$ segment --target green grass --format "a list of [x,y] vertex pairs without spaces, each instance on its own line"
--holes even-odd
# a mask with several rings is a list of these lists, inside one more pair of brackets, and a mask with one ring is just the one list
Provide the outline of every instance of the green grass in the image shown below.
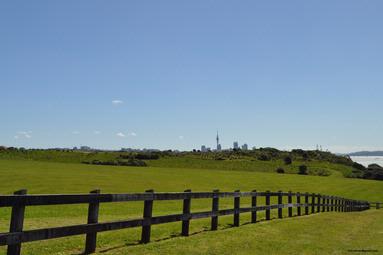
[[[142,192],[147,189],[158,191],[181,191],[190,188],[194,191],[209,191],[217,188],[223,191],[231,191],[238,189],[245,191],[256,189],[260,191],[277,190],[321,193],[373,201],[383,201],[383,182],[357,179],[348,179],[336,174],[326,177],[293,175],[262,172],[197,169],[148,167],[144,168],[103,166],[16,160],[0,160],[0,178],[2,182],[0,193],[9,194],[18,189],[27,188],[29,193],[86,193],[95,188],[100,188],[102,192]],[[167,224],[153,227],[152,239],[154,242],[148,245],[136,245],[140,234],[140,229],[133,229],[101,233],[97,243],[99,252],[109,250],[106,254],[227,254],[233,253],[252,254],[253,249],[264,251],[269,250],[277,254],[282,254],[285,248],[292,249],[292,254],[306,253],[322,248],[336,254],[336,247],[340,249],[339,255],[350,246],[340,242],[353,240],[361,247],[367,248],[379,242],[369,241],[373,232],[378,240],[382,240],[382,225],[379,221],[383,214],[371,211],[359,213],[328,213],[299,218],[280,220],[265,223],[251,224],[228,230],[227,226],[232,223],[232,217],[220,217],[220,230],[214,233],[204,232],[209,226],[209,219],[192,221],[191,233],[200,233],[188,238],[175,237],[170,240],[159,241],[179,234],[181,223]],[[25,229],[81,224],[86,223],[87,205],[72,205],[68,206],[54,206],[28,207],[26,211]],[[83,236],[72,237],[25,244],[22,249],[27,254],[74,254],[82,252],[84,240]],[[137,218],[142,216],[142,202],[101,204],[100,221]],[[182,211],[182,201],[154,202],[154,215],[174,214]],[[8,228],[10,209],[0,209],[0,232],[6,232]],[[207,199],[192,201],[192,211],[210,210],[211,201]],[[220,203],[221,208],[233,208],[233,199],[222,199]],[[240,216],[242,225],[249,221],[249,214],[245,214]],[[371,226],[376,227],[370,232],[362,230],[362,226]],[[241,206],[249,205],[249,199],[241,199]],[[303,239],[301,235],[308,236],[308,242]],[[4,247],[0,249],[0,254],[5,251]],[[265,201],[259,201],[260,206]],[[264,214],[259,213],[261,219]],[[335,217],[331,220],[330,215]],[[321,235],[325,236],[322,241]]]

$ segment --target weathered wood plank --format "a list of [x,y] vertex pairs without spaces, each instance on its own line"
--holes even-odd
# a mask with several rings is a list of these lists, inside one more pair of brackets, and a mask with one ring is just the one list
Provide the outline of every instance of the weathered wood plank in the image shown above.
[[[98,195],[94,194],[74,194],[70,195],[66,194],[52,195],[23,195],[19,196],[11,195],[0,195],[0,207],[10,207],[16,205],[34,206],[43,205],[79,204],[84,203],[88,204],[97,202],[101,203],[114,202],[135,201],[156,200],[181,200],[185,199],[185,193],[180,192],[176,193],[141,193],[119,194],[102,194]],[[226,197],[234,197],[238,193],[232,192],[219,192],[217,195],[212,192],[194,192],[189,195],[191,199],[197,199],[212,198],[216,196],[221,198]],[[242,192],[238,195],[241,197],[250,197],[255,195],[260,196],[265,196],[265,192]]]
[[[25,207],[23,204],[14,204],[12,208],[11,218],[9,231],[10,233],[15,232],[20,232],[23,230]],[[21,252],[21,243],[15,243],[17,244],[10,245],[8,246],[7,251],[7,255],[19,255]],[[27,192],[26,188],[18,191],[14,192],[14,195],[18,196],[21,195],[25,195]]]
[[306,192],[305,195],[305,205],[306,203],[305,208],[305,215],[308,215],[309,213],[309,193]]
[[[291,204],[292,204],[292,195],[291,191],[289,191],[288,198],[288,203]],[[292,207],[289,207],[288,210],[288,216],[291,217],[292,217]]]
[[[283,203],[283,194],[282,196],[283,192],[281,191],[279,191],[278,200],[278,205],[282,205]],[[282,208],[278,208],[278,218],[281,219],[283,218],[283,213]]]
[[[234,226],[238,227],[240,224],[240,196],[238,195],[234,197],[234,215],[233,222]],[[241,190],[236,190],[235,193],[239,193],[240,191]]]
[[[183,201],[183,217],[188,219],[183,220],[182,223],[182,228],[181,235],[184,236],[189,236],[190,217],[191,202],[191,198],[187,196],[186,197]],[[191,192],[191,190],[189,189],[184,191],[185,193],[190,194]]]
[[[153,200],[151,199],[149,199],[144,201],[144,206],[143,217],[144,219],[142,227],[141,239],[141,243],[148,243],[150,242],[151,228],[151,222],[153,206]],[[149,193],[153,193],[155,191],[153,190],[148,190],[145,192]]]
[[[219,209],[219,198],[218,193],[219,195],[219,191],[218,189],[213,191],[214,195],[212,199],[212,213],[217,213],[217,212]],[[211,217],[211,230],[217,230],[218,226],[218,215],[215,215]]]
[[[265,202],[265,204],[267,207],[270,206],[270,192],[268,191],[266,191]],[[270,220],[270,208],[267,208],[266,211],[266,220]]]
[[298,205],[299,203],[299,206],[297,208],[297,215],[300,216],[301,216],[301,204],[300,206],[301,202],[301,194],[298,192],[296,195],[296,200]]
[[315,212],[319,213],[320,211],[321,199],[321,195],[319,194],[317,194],[317,211]]
[[[256,194],[252,196],[252,200],[251,205],[254,209],[255,208],[257,207],[257,199],[256,190],[254,190],[252,191]],[[256,223],[257,221],[257,212],[255,209],[253,212],[252,210],[251,217],[251,221],[252,223]]]
[[[97,232],[91,232],[93,233],[88,233],[86,236],[86,241],[84,254],[90,254],[95,252],[96,248]],[[95,203],[91,203],[89,204],[88,213],[88,218],[87,223],[89,224],[94,223],[98,223],[99,205],[98,201]],[[89,193],[93,194],[100,194],[100,190],[94,190]]]

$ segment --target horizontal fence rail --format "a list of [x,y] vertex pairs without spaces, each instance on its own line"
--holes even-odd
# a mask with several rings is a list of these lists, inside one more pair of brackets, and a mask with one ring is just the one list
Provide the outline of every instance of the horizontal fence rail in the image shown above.
[[[8,246],[7,255],[16,255],[21,254],[21,243],[86,234],[84,254],[90,254],[95,252],[96,247],[97,233],[101,232],[128,228],[141,227],[141,243],[150,243],[151,225],[182,221],[181,236],[188,236],[190,220],[205,218],[211,218],[211,230],[217,230],[219,216],[233,215],[233,226],[240,226],[240,213],[251,213],[251,223],[257,223],[257,212],[265,211],[265,220],[271,220],[270,214],[271,210],[278,210],[278,218],[283,218],[283,209],[287,208],[289,217],[293,216],[292,209],[297,207],[297,216],[329,211],[344,212],[360,211],[369,209],[373,207],[380,208],[383,203],[348,199],[340,197],[313,193],[273,192],[268,191],[264,192],[241,192],[237,190],[233,192],[221,192],[217,190],[210,192],[192,192],[188,189],[184,192],[156,193],[152,190],[148,190],[144,193],[114,194],[101,194],[99,190],[95,190],[88,194],[60,195],[27,195],[27,190],[20,190],[11,195],[0,195],[0,207],[12,207],[9,233],[0,233],[0,246]],[[30,230],[23,230],[25,206],[67,205],[71,204],[88,204],[88,219],[87,224]],[[108,222],[98,222],[99,203],[126,202],[131,201],[144,201],[143,218]],[[177,214],[152,217],[153,205],[154,201],[163,201],[165,200],[183,200],[183,213]],[[191,199],[211,199],[212,205],[210,211],[191,213]],[[219,198],[233,198],[233,209],[219,209]],[[241,208],[240,197],[251,197],[251,206]],[[271,204],[271,197],[277,198],[278,204]],[[264,198],[265,205],[258,205],[260,198]],[[282,202],[287,196],[287,203]]]

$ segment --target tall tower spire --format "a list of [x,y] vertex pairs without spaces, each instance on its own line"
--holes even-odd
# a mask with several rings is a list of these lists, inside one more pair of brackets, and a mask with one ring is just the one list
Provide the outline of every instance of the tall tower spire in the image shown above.
[[216,147],[217,151],[220,151],[221,149],[221,147],[219,143],[219,135],[217,130],[216,143]]

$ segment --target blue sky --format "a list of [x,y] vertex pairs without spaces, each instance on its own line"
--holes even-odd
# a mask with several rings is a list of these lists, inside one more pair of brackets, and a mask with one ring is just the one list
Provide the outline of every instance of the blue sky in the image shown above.
[[214,146],[216,129],[220,132],[223,147],[231,147],[234,140],[258,147],[270,146],[280,148],[315,148],[316,143],[334,152],[345,152],[363,149],[382,149],[383,67],[383,2],[379,0],[283,1],[179,1],[52,1],[2,1],[0,5],[0,144],[8,146],[41,147],[68,147],[84,145],[100,148],[117,149],[121,147],[173,149],[188,149],[199,148],[201,144]]

